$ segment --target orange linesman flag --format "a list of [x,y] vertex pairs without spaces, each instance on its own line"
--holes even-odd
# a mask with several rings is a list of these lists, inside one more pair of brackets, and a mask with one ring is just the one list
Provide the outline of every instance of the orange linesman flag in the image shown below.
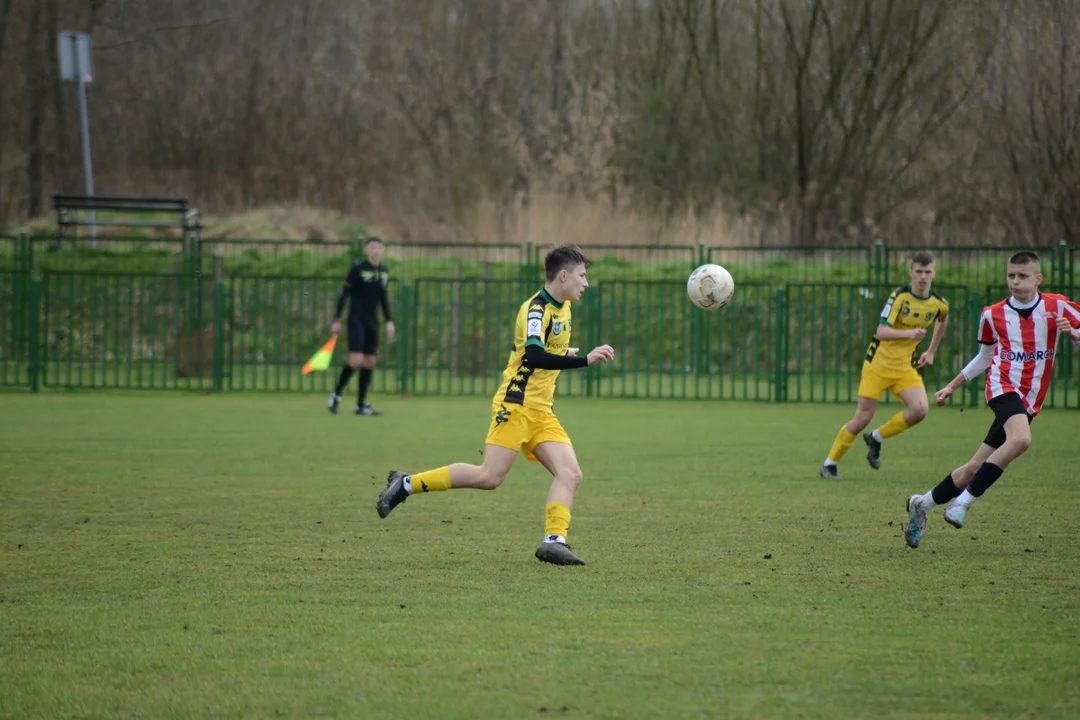
[[335,334],[331,339],[322,346],[304,365],[302,369],[302,374],[306,375],[316,370],[325,371],[329,367],[337,339]]

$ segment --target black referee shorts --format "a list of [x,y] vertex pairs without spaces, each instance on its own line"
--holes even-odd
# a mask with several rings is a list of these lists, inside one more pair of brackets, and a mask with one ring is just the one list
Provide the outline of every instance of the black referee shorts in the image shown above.
[[1014,392],[1010,392],[989,400],[988,407],[995,413],[995,418],[983,442],[996,449],[1000,447],[1006,441],[1006,435],[1004,427],[1006,421],[1016,415],[1026,415],[1030,424],[1034,417],[1028,413],[1025,405],[1020,395]]
[[349,353],[358,353],[370,355],[376,354],[378,346],[378,327],[376,322],[357,317],[349,316],[347,324],[347,347]]

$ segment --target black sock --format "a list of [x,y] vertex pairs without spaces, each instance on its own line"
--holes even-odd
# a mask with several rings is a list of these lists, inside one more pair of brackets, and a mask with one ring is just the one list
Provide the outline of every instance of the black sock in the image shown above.
[[335,391],[336,395],[340,396],[350,380],[354,370],[350,365],[345,364],[342,368]]
[[951,473],[931,491],[934,504],[942,505],[959,496],[962,491],[955,486]]
[[988,462],[984,462],[971,481],[967,489],[970,494],[977,498],[982,496],[997,480],[1003,474],[1003,469],[992,463]]
[[373,370],[368,368],[361,368],[359,372],[359,385],[358,404],[362,407],[366,399],[368,390],[373,374]]

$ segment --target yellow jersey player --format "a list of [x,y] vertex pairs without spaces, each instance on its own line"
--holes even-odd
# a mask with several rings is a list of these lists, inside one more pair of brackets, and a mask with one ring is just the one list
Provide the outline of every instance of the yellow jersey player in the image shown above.
[[[858,404],[854,418],[841,428],[820,471],[822,478],[840,480],[837,465],[851,447],[855,438],[872,420],[882,393],[886,390],[905,403],[907,409],[895,415],[881,427],[862,436],[868,447],[867,461],[873,469],[880,468],[880,453],[883,440],[903,432],[924,419],[928,410],[928,399],[919,370],[932,364],[948,322],[949,303],[930,289],[936,270],[933,256],[926,251],[913,254],[909,269],[911,284],[897,289],[890,296],[882,311],[877,329],[866,351],[858,393]],[[919,345],[932,325],[933,333],[929,348],[920,354]]]
[[614,350],[603,344],[581,358],[570,344],[572,324],[571,303],[579,301],[588,284],[586,272],[590,262],[579,249],[562,245],[553,249],[545,258],[545,287],[520,306],[515,323],[514,343],[501,384],[494,397],[482,466],[458,463],[415,474],[390,470],[388,481],[377,502],[378,515],[383,518],[412,494],[467,488],[494,490],[502,484],[520,451],[531,461],[540,461],[553,477],[545,508],[545,535],[535,554],[539,560],[559,565],[585,565],[572,551],[566,540],[575,493],[583,478],[571,441],[552,410],[556,380],[562,370],[590,366],[614,359]]

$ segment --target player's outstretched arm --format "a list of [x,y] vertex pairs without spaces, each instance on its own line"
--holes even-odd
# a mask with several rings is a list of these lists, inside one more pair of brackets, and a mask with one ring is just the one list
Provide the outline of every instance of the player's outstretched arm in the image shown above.
[[879,324],[875,334],[878,339],[884,341],[911,339],[918,341],[922,340],[926,333],[925,328],[915,328],[908,330],[900,330],[884,324]]
[[614,350],[607,344],[599,346],[590,352],[587,356],[588,365],[591,366],[595,365],[601,362],[606,362],[614,359]]
[[922,368],[933,364],[938,347],[943,339],[946,328],[948,324],[948,317],[947,315],[935,324],[929,348],[921,354],[916,367]]
[[542,347],[538,345],[527,345],[525,352],[526,360],[530,367],[543,370],[559,370],[579,368],[594,365],[614,358],[614,351],[610,346],[604,345],[596,348],[585,357],[578,356],[576,347],[569,349],[566,355],[558,355],[549,353]]
[[1074,344],[1080,346],[1080,327],[1074,327],[1073,322],[1066,314],[1056,315],[1055,323],[1058,331],[1070,338]]
[[982,344],[979,352],[958,375],[943,388],[934,393],[937,405],[942,406],[954,392],[967,382],[979,376],[990,366],[997,345]]

